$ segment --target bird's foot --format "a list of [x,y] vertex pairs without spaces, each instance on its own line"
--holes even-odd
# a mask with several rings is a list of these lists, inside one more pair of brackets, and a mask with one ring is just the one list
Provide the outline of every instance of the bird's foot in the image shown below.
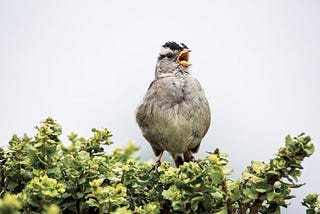
[[157,157],[155,164],[152,168],[152,169],[149,170],[149,173],[154,170],[157,174],[158,170],[158,168],[161,164],[161,161],[160,161],[164,151],[162,151],[164,150],[160,151],[158,156]]
[[154,171],[157,173],[158,172],[158,168],[161,164],[161,161],[160,160],[156,160],[155,165],[147,172],[151,173],[149,172]]
[[190,157],[190,161],[194,163],[197,163],[197,161],[192,154]]
[[155,171],[158,171],[158,167],[161,165],[161,161],[159,160],[158,159],[155,163],[155,166],[154,164]]
[[198,160],[194,163],[197,163],[201,170],[202,168],[203,170],[203,166],[201,164],[199,160]]
[[188,156],[188,160],[194,163],[198,162],[197,161],[193,155],[193,152],[189,149],[187,152]]
[[197,163],[202,170],[203,168],[199,162],[200,161],[197,161],[193,155],[192,151],[190,150],[188,150],[188,152],[189,160],[193,163]]
[[193,157],[192,159],[191,157],[191,162],[194,163],[195,163],[202,169],[203,169],[202,165],[201,165],[199,160],[197,160]]

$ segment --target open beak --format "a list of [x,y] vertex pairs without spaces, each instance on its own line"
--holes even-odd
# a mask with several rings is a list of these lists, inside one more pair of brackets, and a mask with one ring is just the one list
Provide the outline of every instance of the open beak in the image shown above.
[[179,63],[180,64],[185,67],[188,67],[192,64],[189,61],[189,52],[191,52],[191,50],[182,50],[179,54],[177,58],[177,59]]

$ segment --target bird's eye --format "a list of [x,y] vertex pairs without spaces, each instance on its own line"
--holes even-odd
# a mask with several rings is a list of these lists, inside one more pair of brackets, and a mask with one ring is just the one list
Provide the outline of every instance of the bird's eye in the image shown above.
[[174,55],[170,53],[165,56],[169,59],[171,59],[175,56]]

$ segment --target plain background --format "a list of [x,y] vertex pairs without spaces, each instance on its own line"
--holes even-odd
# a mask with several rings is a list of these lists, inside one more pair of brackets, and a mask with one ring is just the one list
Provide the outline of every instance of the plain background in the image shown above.
[[[153,78],[156,59],[161,46],[167,41],[171,40],[187,44],[191,50],[192,73],[201,83],[211,104],[213,121],[208,133],[203,142],[197,157],[204,157],[207,151],[213,151],[217,146],[223,152],[229,153],[230,165],[235,169],[233,177],[238,178],[251,160],[268,161],[284,143],[284,139],[287,134],[295,136],[304,131],[311,136],[316,147],[314,155],[303,162],[304,168],[300,182],[308,183],[298,190],[292,190],[297,197],[284,213],[305,213],[300,203],[307,193],[320,192],[319,153],[318,143],[320,139],[320,88],[319,84],[320,76],[320,1],[196,1],[172,1],[166,0],[155,2],[145,0],[141,1],[34,1],[0,0],[0,144],[6,146],[13,133],[33,135],[35,131],[33,127],[50,115],[63,126],[63,142],[68,145],[67,136],[73,131],[84,137],[91,136],[91,128],[107,127],[113,131],[115,146],[124,147],[130,139],[140,146],[138,154],[142,160],[155,159],[150,147],[143,138],[135,122],[134,116],[136,108]],[[171,159],[167,156],[162,159],[169,161]]]

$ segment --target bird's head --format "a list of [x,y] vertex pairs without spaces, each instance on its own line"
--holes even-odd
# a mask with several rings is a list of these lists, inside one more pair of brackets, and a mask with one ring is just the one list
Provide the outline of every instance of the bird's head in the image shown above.
[[166,42],[162,47],[157,61],[156,70],[156,77],[162,77],[183,74],[188,74],[188,69],[191,64],[189,61],[189,53],[190,51],[186,45],[182,43],[170,42]]

